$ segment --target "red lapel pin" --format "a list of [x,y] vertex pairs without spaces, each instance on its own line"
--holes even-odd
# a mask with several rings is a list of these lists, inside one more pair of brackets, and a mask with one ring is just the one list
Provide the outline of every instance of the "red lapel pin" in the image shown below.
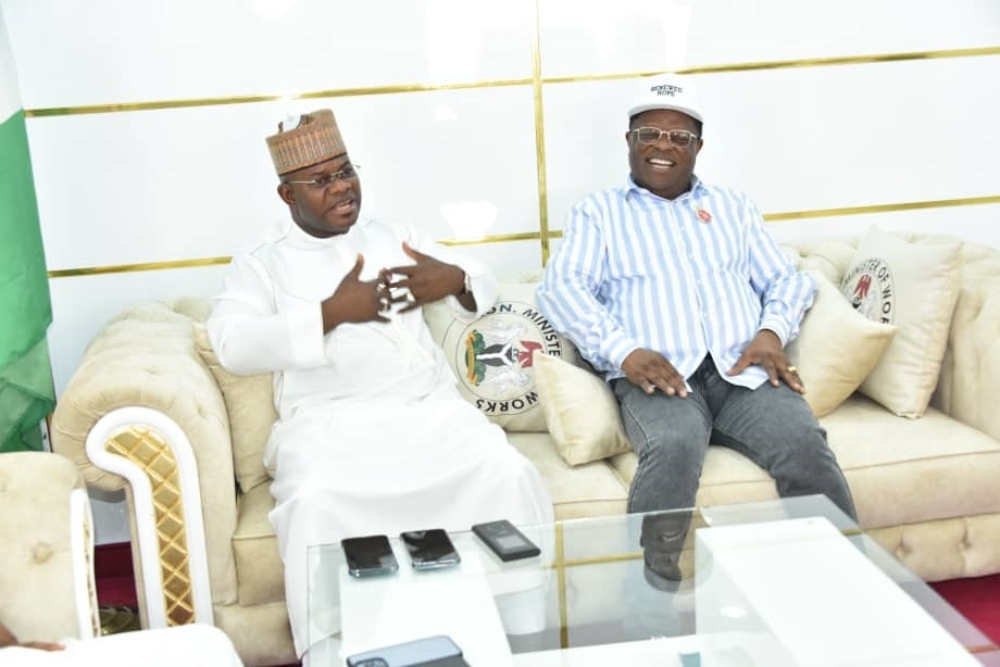
[[712,220],[712,216],[707,210],[703,209],[698,209],[697,214],[699,218],[703,223],[707,223]]

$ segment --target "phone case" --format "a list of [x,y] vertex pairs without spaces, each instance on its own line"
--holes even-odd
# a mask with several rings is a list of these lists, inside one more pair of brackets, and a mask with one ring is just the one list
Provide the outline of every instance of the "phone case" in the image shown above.
[[439,665],[465,665],[466,663],[461,659],[462,651],[451,638],[445,635],[438,635],[376,649],[347,657],[347,667],[407,667]]
[[540,549],[506,519],[472,525],[472,530],[503,562],[538,556],[540,553]]

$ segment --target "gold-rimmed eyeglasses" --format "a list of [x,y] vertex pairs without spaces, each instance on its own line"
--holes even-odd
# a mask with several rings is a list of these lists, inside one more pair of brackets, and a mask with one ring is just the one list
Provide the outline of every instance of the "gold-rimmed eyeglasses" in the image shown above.
[[663,130],[653,127],[640,127],[629,131],[637,140],[640,144],[655,144],[659,142],[662,136],[666,136],[670,144],[677,148],[686,149],[691,147],[699,139],[698,135],[688,131],[679,129]]
[[341,179],[348,180],[356,178],[361,167],[360,165],[348,163],[338,171],[332,173],[319,176],[311,180],[287,180],[286,183],[293,184],[301,184],[306,185],[315,190],[324,190],[336,181]]

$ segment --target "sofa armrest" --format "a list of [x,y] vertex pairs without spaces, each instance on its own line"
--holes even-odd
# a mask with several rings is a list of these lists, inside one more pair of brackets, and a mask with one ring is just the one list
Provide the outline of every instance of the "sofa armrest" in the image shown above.
[[12,452],[0,456],[0,543],[0,621],[20,640],[57,642],[68,637],[91,639],[100,633],[93,563],[94,535],[90,503],[82,480],[72,463],[64,457],[45,452]]
[[1000,398],[1000,252],[985,246],[967,243],[963,247],[963,275],[961,292],[954,312],[945,356],[933,404],[951,416],[1000,440],[1000,412],[996,409]]
[[149,627],[212,621],[212,605],[236,602],[237,592],[232,541],[236,523],[236,492],[229,425],[223,398],[213,376],[193,347],[191,318],[165,303],[148,303],[129,310],[107,324],[89,345],[77,370],[58,399],[52,425],[52,449],[76,462],[87,484],[106,490],[127,489],[134,562],[143,623]]

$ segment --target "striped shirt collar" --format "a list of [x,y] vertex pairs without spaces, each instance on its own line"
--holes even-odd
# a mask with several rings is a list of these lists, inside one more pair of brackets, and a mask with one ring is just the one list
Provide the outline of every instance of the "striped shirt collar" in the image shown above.
[[631,194],[640,195],[647,195],[661,199],[665,201],[680,202],[689,197],[695,197],[704,193],[707,189],[703,182],[694,174],[692,174],[692,184],[689,190],[673,200],[668,200],[637,184],[630,173],[626,178],[624,184],[620,186],[623,196],[627,197]]

